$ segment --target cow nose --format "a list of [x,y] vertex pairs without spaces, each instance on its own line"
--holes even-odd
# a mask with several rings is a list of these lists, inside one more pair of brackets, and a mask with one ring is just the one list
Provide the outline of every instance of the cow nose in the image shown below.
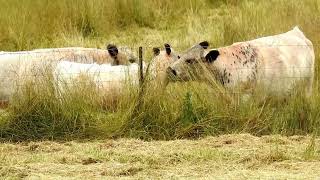
[[167,73],[171,74],[169,75],[177,76],[177,74],[176,70],[172,69],[174,68],[168,67],[167,72]]
[[173,68],[172,71],[171,71],[174,76],[177,76],[177,73]]
[[131,63],[135,63],[135,59],[129,59],[130,64]]

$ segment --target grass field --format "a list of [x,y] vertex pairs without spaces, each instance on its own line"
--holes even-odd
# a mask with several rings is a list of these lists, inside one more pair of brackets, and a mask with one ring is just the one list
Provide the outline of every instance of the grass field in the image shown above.
[[145,60],[149,62],[153,47],[169,42],[176,50],[181,51],[203,40],[208,40],[213,47],[228,45],[232,43],[287,31],[298,25],[315,46],[316,59],[314,93],[310,99],[305,98],[298,89],[285,100],[278,97],[268,97],[260,90],[246,101],[241,101],[241,95],[233,95],[216,86],[196,82],[171,84],[165,89],[147,85],[144,96],[137,100],[138,90],[131,90],[120,98],[117,105],[105,106],[101,100],[100,94],[87,87],[82,87],[60,99],[56,99],[50,77],[36,78],[37,86],[25,85],[14,97],[8,109],[1,112],[0,125],[0,133],[2,140],[38,140],[129,137],[139,138],[147,140],[168,140],[180,138],[192,138],[231,133],[250,133],[256,135],[266,135],[273,134],[294,135],[317,134],[320,117],[320,95],[318,89],[318,67],[320,40],[320,0],[273,0],[269,1],[247,0],[178,0],[174,1],[164,0],[107,0],[63,0],[59,1],[47,0],[0,0],[0,51],[28,50],[38,48],[76,46],[104,48],[106,43],[125,45],[136,51],[139,46],[143,46],[145,50]]
[[116,104],[107,104],[101,99],[101,94],[90,87],[80,85],[58,98],[56,97],[51,75],[44,74],[19,88],[6,110],[0,110],[0,179],[51,179],[126,178],[130,179],[159,178],[165,179],[194,178],[247,179],[299,179],[316,178],[320,176],[319,145],[320,106],[319,81],[320,33],[320,0],[153,0],[0,0],[0,51],[16,51],[43,48],[75,46],[105,48],[107,43],[114,43],[120,46],[127,46],[136,52],[139,46],[144,46],[144,59],[150,61],[152,54],[152,47],[162,47],[164,43],[170,43],[175,50],[181,51],[203,40],[209,41],[212,48],[269,35],[285,32],[297,25],[314,44],[316,59],[314,91],[311,98],[305,98],[299,87],[287,98],[266,95],[264,91],[259,89],[244,102],[241,94],[225,92],[219,85],[193,82],[169,84],[166,89],[147,82],[143,96],[139,96],[139,90],[130,88],[118,99]]
[[143,179],[147,178],[158,179],[204,178],[227,179],[314,179],[320,176],[319,157],[319,148],[320,139],[308,136],[293,136],[289,137],[273,136],[267,136],[257,137],[245,134],[227,135],[215,137],[207,137],[196,141],[190,140],[158,141],[148,142],[132,139],[105,140],[85,142],[56,142],[48,141],[13,144],[9,143],[0,144],[0,176],[9,179],[59,179],[63,178],[76,179],[97,179],[106,178]]

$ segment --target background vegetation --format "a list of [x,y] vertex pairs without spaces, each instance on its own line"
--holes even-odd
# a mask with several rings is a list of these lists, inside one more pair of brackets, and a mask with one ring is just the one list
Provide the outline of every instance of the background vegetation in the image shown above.
[[18,92],[9,108],[1,113],[0,126],[1,137],[5,139],[23,140],[28,139],[56,139],[92,137],[136,137],[146,139],[170,139],[229,133],[246,132],[257,135],[279,133],[289,135],[296,134],[317,133],[320,120],[320,97],[318,91],[318,67],[320,36],[320,0],[271,0],[267,1],[251,0],[99,0],[0,0],[0,51],[8,51],[27,50],[39,48],[73,46],[96,47],[104,48],[105,44],[110,42],[128,46],[135,50],[140,46],[145,46],[147,60],[150,59],[151,47],[158,46],[168,42],[179,52],[202,40],[208,40],[213,47],[228,45],[234,42],[248,40],[263,36],[275,34],[287,31],[298,25],[306,35],[314,44],[317,64],[314,91],[311,99],[306,99],[298,90],[285,100],[277,97],[266,97],[262,91],[246,101],[241,101],[242,95],[226,93],[218,87],[200,83],[171,84],[165,91],[148,85],[144,97],[137,102],[137,90],[132,90],[121,97],[116,105],[108,106],[101,102],[100,94],[91,89],[86,89],[56,98],[52,85],[47,77],[36,79],[37,86],[27,85]]

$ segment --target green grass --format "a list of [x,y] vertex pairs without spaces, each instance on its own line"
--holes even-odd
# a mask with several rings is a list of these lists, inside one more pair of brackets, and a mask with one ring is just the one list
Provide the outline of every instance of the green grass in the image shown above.
[[318,91],[320,42],[320,0],[272,0],[268,1],[250,0],[178,0],[174,1],[164,0],[58,0],[0,0],[0,50],[7,51],[26,50],[38,48],[74,46],[95,47],[103,47],[110,42],[121,45],[126,45],[137,50],[139,46],[145,47],[145,60],[150,60],[152,48],[168,42],[177,50],[181,51],[203,40],[208,40],[212,47],[218,47],[263,36],[285,32],[298,25],[314,45],[316,56],[316,70],[314,93],[310,99],[306,99],[298,89],[287,100],[280,97],[265,97],[263,92],[257,93],[246,101],[242,101],[239,95],[225,94],[224,90],[218,87],[202,83],[181,83],[171,84],[164,90],[148,83],[143,96],[138,100],[138,91],[130,90],[121,97],[116,104],[107,105],[110,100],[101,99],[101,94],[86,86],[81,86],[70,91],[70,95],[64,95],[62,100],[56,97],[49,77],[45,76],[37,80],[37,86],[27,85],[22,88],[25,90],[16,95],[8,110],[2,113],[0,120],[0,133],[2,138],[18,140],[35,139],[95,138],[116,137],[135,137],[145,139],[159,139],[194,138],[210,135],[245,132],[257,135],[270,134],[307,134],[319,131],[320,107],[320,95]]

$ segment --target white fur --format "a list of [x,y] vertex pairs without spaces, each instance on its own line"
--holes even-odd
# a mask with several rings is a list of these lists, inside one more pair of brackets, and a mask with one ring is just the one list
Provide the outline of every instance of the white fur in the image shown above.
[[314,68],[315,58],[313,46],[310,40],[307,39],[301,30],[297,26],[294,29],[286,33],[278,35],[261,38],[248,42],[250,43],[258,48],[259,52],[263,59],[258,75],[258,80],[264,84],[268,87],[282,91],[286,91],[290,90],[297,81],[302,80],[308,80],[308,85],[307,90],[311,93],[312,88],[312,84],[314,73]]
[[6,59],[4,58],[15,59],[20,59],[45,60],[58,61],[62,59],[66,59],[67,58],[73,61],[80,62],[90,63],[94,63],[95,60],[93,56],[95,54],[108,54],[107,50],[93,48],[71,47],[68,47],[64,48],[57,48],[37,49],[29,51],[6,52],[0,52],[0,59]]
[[103,92],[108,92],[112,90],[120,91],[124,88],[126,84],[130,83],[132,85],[137,85],[139,81],[138,72],[139,74],[139,68],[138,64],[134,63],[127,66],[123,65],[113,66],[110,64],[104,64],[100,65],[96,64],[85,64],[66,61],[62,61],[57,64],[54,73],[54,78],[58,88],[60,92],[64,92],[64,86],[68,84],[72,86],[84,75],[89,78],[95,84],[97,88]]
[[10,98],[17,88],[21,87],[22,83],[27,79],[31,79],[33,77],[31,76],[36,76],[40,71],[42,68],[46,67],[46,65],[44,61],[40,61],[34,58],[29,54],[14,54],[10,53],[10,54],[5,53],[0,55],[0,100],[9,100]]
[[[29,51],[9,52],[1,51],[0,54],[0,100],[9,100],[10,98],[17,89],[18,88],[22,87],[22,85],[27,78],[31,79],[31,78],[39,73],[49,64],[53,62],[58,62],[61,58],[65,57],[67,53],[71,52],[74,54],[78,54],[80,58],[82,54],[89,51],[96,52],[97,49],[81,48],[75,47],[77,48],[60,48],[44,49],[40,49]],[[93,62],[93,59],[88,58],[84,59],[87,61]]]
[[167,73],[166,71],[168,67],[178,59],[178,56],[172,47],[171,49],[171,53],[169,56],[165,50],[160,51],[160,54],[156,56],[151,60],[150,65],[150,71],[149,69],[151,79],[154,80],[156,80],[161,83],[161,82],[165,81],[167,77]]

